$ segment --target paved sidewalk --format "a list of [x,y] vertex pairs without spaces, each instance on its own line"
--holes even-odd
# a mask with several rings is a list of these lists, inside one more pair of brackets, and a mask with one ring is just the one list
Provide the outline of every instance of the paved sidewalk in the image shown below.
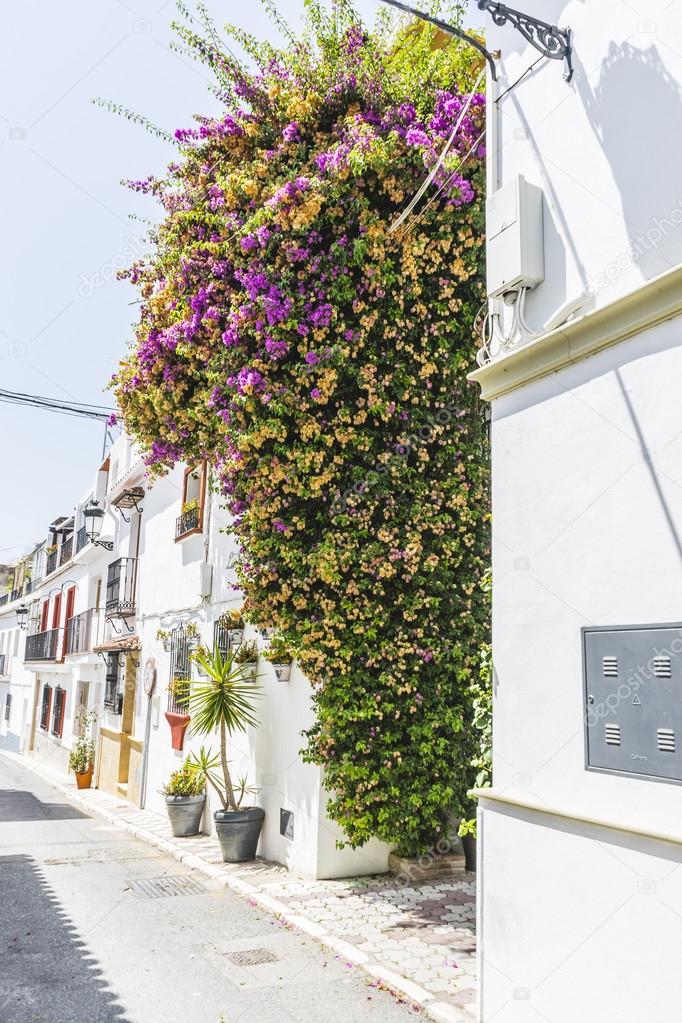
[[95,789],[78,791],[73,780],[15,754],[5,754],[40,775],[77,804],[114,822],[126,831],[164,851],[187,865],[223,882],[233,890],[276,915],[284,924],[299,928],[335,952],[339,958],[364,970],[378,987],[385,987],[441,1023],[473,1023],[476,1017],[475,876],[466,874],[460,879],[399,886],[391,875],[336,881],[315,881],[297,875],[279,865],[260,860],[247,864],[223,864],[216,839],[206,836],[184,839],[173,839],[167,819],[149,811],[142,811],[117,798]]

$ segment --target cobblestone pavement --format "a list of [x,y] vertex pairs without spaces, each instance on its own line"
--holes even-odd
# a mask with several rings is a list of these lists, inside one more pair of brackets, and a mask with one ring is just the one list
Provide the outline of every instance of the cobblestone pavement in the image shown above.
[[392,875],[334,881],[315,881],[296,875],[280,865],[258,860],[248,864],[223,864],[217,841],[208,836],[173,840],[167,819],[97,790],[76,791],[72,780],[37,767],[22,757],[15,758],[25,766],[33,768],[76,802],[110,819],[138,837],[148,841],[192,867],[221,880],[231,888],[279,916],[284,922],[299,927],[336,952],[338,957],[366,971],[376,986],[388,987],[442,1023],[473,1023],[476,1017],[475,874],[464,874],[459,878],[400,886]]

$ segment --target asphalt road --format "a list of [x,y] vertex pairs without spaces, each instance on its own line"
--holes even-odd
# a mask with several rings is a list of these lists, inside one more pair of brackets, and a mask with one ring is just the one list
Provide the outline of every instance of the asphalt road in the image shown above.
[[28,770],[0,754],[0,1023],[290,1023],[402,1023],[416,1014],[384,992],[368,986],[362,974],[321,949],[312,939],[282,926],[257,907],[103,821],[65,802],[61,794]]

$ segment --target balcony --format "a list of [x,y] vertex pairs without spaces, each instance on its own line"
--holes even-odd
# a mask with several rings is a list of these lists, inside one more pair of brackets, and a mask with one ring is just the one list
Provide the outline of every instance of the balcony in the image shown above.
[[56,661],[60,659],[61,653],[61,646],[60,639],[61,629],[57,628],[37,633],[27,636],[24,661]]
[[195,507],[189,509],[181,514],[176,520],[175,539],[177,540],[192,532],[198,531],[200,519],[200,511],[199,507]]
[[9,599],[9,603],[19,599],[22,595],[22,591],[21,588],[15,588],[10,592]]
[[120,558],[110,564],[108,569],[105,610],[107,618],[127,618],[135,615],[136,607],[136,594],[137,558]]
[[97,609],[91,608],[67,620],[66,627],[65,654],[75,654],[87,652],[91,650],[97,623]]
[[8,603],[9,599],[9,594],[10,593],[6,592],[4,594],[0,595],[0,607]]
[[45,566],[45,576],[49,575],[55,571],[57,567],[58,556],[59,552],[57,548],[56,548],[47,554]]
[[76,541],[75,554],[79,553],[89,542],[89,540],[85,525],[81,526],[76,535]]
[[62,543],[59,549],[59,565],[62,565],[72,557],[73,549],[73,534],[62,541]]

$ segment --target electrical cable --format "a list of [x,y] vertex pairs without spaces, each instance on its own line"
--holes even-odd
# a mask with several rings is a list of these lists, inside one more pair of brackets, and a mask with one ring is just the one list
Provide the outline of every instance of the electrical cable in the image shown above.
[[72,401],[65,401],[58,399],[52,399],[37,395],[0,389],[0,402],[38,408],[58,412],[63,414],[105,421],[112,415],[113,410],[103,406]]
[[465,104],[459,115],[452,131],[434,166],[413,198],[394,223],[389,227],[389,234],[397,230],[409,215],[423,195],[440,168],[470,107],[481,80],[485,73],[484,67],[479,74],[472,90],[468,96]]

